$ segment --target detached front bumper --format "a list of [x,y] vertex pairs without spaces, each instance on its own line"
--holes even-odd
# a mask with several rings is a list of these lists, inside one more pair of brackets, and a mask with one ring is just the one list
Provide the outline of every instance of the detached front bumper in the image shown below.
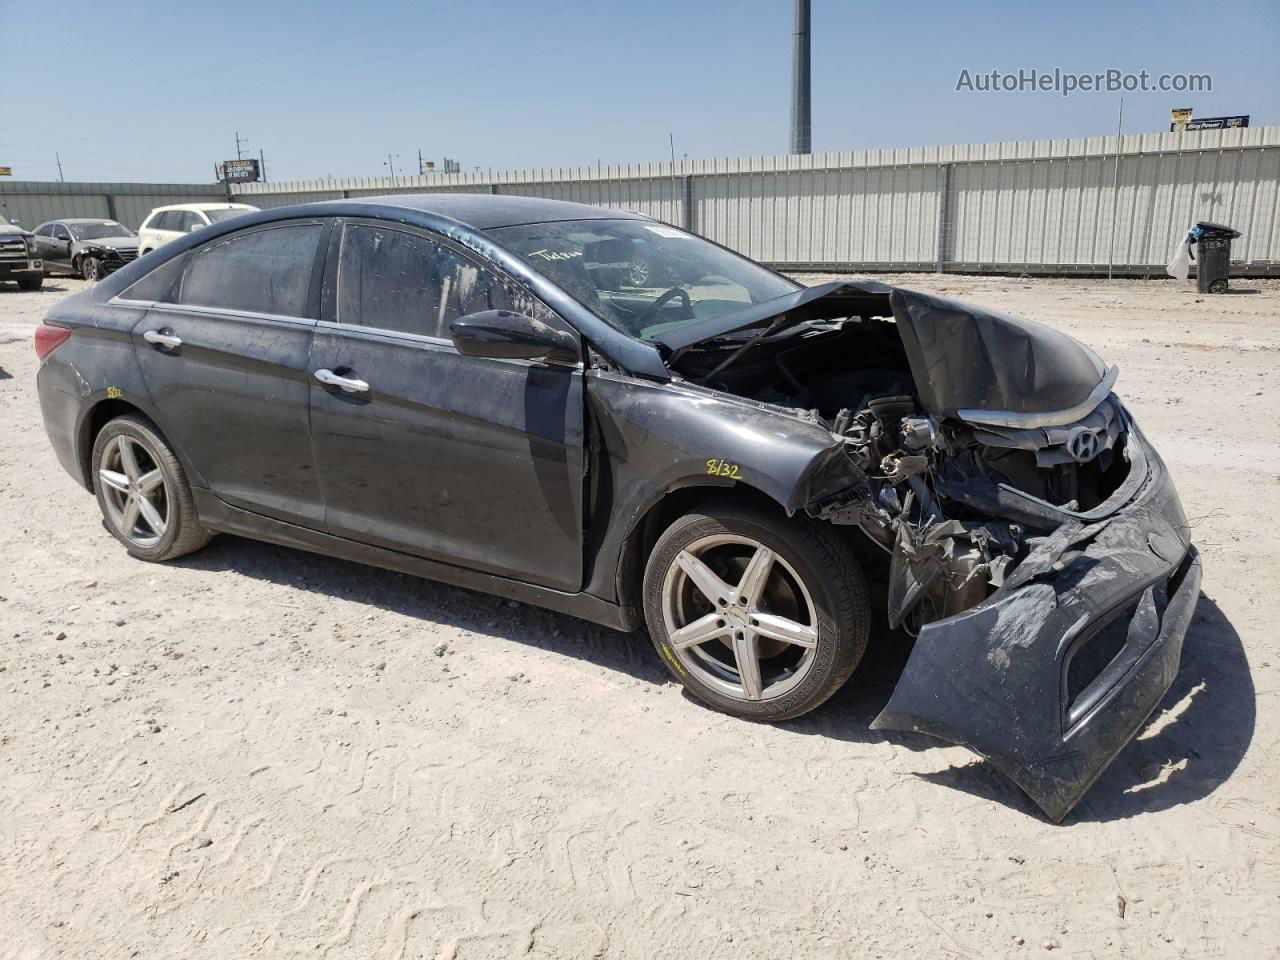
[[1092,523],[1072,521],[1044,541],[1015,569],[1006,584],[979,606],[923,627],[897,688],[872,728],[922,732],[969,747],[1020,786],[1054,822],[1061,820],[1147,720],[1177,676],[1183,641],[1200,593],[1200,566],[1184,514],[1164,463],[1147,447],[1148,481],[1135,499],[1115,513]]

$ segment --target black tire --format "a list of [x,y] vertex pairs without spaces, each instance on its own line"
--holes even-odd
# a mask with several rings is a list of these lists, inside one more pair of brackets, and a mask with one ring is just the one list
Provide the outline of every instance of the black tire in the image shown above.
[[[668,671],[697,698],[715,709],[747,720],[774,722],[797,717],[821,705],[846,682],[865,654],[870,624],[870,604],[865,578],[852,549],[829,528],[806,517],[787,518],[766,507],[731,498],[713,501],[675,521],[657,541],[646,565],[643,589],[645,615],[652,641]],[[811,659],[796,685],[780,695],[753,700],[727,694],[701,679],[686,654],[683,659],[668,638],[666,589],[670,588],[672,566],[686,547],[727,537],[744,537],[766,547],[786,563],[783,576],[798,579],[811,598],[816,618],[817,639]]]
[[[94,491],[107,528],[127,549],[131,556],[151,562],[161,562],[174,559],[199,549],[208,543],[213,536],[199,521],[185,473],[167,441],[152,422],[142,414],[128,414],[109,421],[98,434],[94,443],[91,460]],[[162,477],[162,490],[166,521],[163,532],[154,542],[139,542],[124,530],[109,503],[109,489],[100,472],[110,461],[112,445],[123,435],[150,457],[151,464],[142,465],[144,469],[158,468]]]
[[34,277],[22,277],[17,280],[19,288],[24,291],[36,291],[41,289],[43,285],[44,275]]
[[80,259],[79,270],[81,276],[84,280],[93,282],[101,279],[101,264],[97,257],[90,256],[86,256]]

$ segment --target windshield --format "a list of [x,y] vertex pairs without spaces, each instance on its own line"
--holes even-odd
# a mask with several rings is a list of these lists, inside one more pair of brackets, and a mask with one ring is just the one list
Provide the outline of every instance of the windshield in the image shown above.
[[89,240],[113,237],[130,237],[135,236],[132,230],[116,222],[109,221],[100,223],[89,223],[67,224],[68,229],[77,240]]
[[747,259],[696,236],[663,224],[640,220],[578,220],[494,228],[487,232],[595,313],[626,333],[648,340],[674,328],[795,292],[798,285]]
[[211,223],[215,223],[226,220],[252,212],[252,208],[221,208],[219,209],[206,209],[202,211],[209,219]]

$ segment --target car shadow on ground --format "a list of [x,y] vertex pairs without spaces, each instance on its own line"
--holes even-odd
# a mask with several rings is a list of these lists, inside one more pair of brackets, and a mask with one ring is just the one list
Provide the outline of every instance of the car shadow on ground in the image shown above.
[[517,642],[564,656],[586,660],[656,685],[671,681],[644,633],[625,634],[573,617],[496,596],[354,562],[222,534],[201,551],[173,561],[171,565],[203,570],[223,570],[324,596],[342,598],[434,624]]
[[[1253,735],[1256,713],[1254,686],[1239,635],[1214,601],[1202,595],[1187,635],[1180,672],[1171,689],[1139,735],[1118,756],[1065,822],[1114,820],[1191,802],[1211,793],[1228,778],[1243,759]],[[581,658],[652,684],[672,683],[644,633],[622,634],[576,618],[457,587],[347,561],[226,535],[173,565],[203,570],[225,570],[329,597],[341,597],[428,622],[514,641],[567,657]],[[887,703],[910,653],[911,637],[889,629],[882,613],[874,621],[868,651],[855,675],[823,707],[778,727],[801,736],[822,736],[854,743],[891,742],[917,752],[949,745],[928,736],[870,729],[871,721]],[[991,800],[1036,817],[1044,816],[1025,795],[984,760],[917,775],[933,783]]]

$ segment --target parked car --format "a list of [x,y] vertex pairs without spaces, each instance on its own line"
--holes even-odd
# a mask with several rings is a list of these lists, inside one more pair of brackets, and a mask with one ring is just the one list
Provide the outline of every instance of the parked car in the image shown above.
[[98,280],[136,258],[138,254],[138,237],[130,229],[111,219],[63,219],[45,222],[35,229],[34,234],[44,265],[44,275],[69,274],[93,281]]
[[235,203],[193,203],[164,206],[153,209],[143,222],[138,232],[140,250],[144,254],[170,241],[212,224],[219,223],[259,209],[255,206]]
[[43,267],[33,234],[0,215],[0,281],[14,280],[22,290],[31,291],[40,289],[43,283]]
[[[400,570],[575,614],[626,631],[646,624],[661,663],[697,698],[734,716],[775,722],[809,712],[837,691],[863,659],[873,612],[868,578],[884,579],[888,622],[918,636],[897,687],[873,726],[922,732],[969,746],[1014,780],[1055,820],[1064,815],[1144,722],[1173,681],[1200,584],[1198,558],[1168,471],[1113,391],[1118,371],[1065,333],[977,306],[871,281],[803,286],[705,239],[634,214],[556,201],[498,196],[420,195],[342,200],[275,209],[212,225],[56,304],[36,333],[43,421],[61,464],[98,499],[107,527],[133,557],[157,562],[187,554],[223,531]],[[621,271],[595,268],[652,255],[699,279],[663,290],[636,287]]]

